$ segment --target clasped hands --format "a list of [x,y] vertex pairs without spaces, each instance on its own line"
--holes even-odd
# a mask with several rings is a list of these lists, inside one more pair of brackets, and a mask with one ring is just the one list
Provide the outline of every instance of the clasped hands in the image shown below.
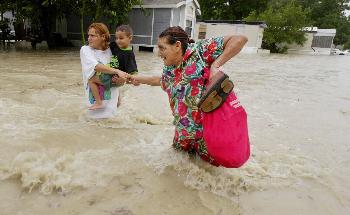
[[114,75],[112,78],[112,82],[116,84],[118,86],[123,85],[125,83],[130,84],[134,84],[132,85],[136,86],[140,85],[140,82],[138,81],[136,76],[132,75],[129,74],[125,72],[119,71],[118,74]]

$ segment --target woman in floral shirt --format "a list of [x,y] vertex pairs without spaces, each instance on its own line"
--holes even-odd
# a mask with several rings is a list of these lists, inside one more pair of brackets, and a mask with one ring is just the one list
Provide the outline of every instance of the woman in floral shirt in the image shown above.
[[230,36],[220,37],[202,40],[195,43],[189,39],[188,35],[180,26],[170,27],[161,33],[158,40],[159,56],[163,59],[164,63],[163,73],[161,77],[157,76],[133,76],[133,85],[146,84],[153,86],[161,86],[164,91],[168,94],[170,106],[174,117],[173,123],[175,126],[175,133],[173,143],[174,147],[191,153],[195,152],[204,160],[216,166],[216,162],[208,154],[205,142],[203,138],[202,113],[197,106],[197,102],[201,97],[205,89],[205,84],[207,79],[218,71],[220,67],[239,52],[247,41],[247,38],[243,36]]

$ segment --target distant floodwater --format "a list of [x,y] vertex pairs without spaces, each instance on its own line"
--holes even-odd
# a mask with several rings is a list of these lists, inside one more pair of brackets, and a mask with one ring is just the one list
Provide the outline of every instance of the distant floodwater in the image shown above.
[[[268,215],[291,214],[319,215],[324,214],[350,214],[350,56],[252,55],[240,55],[229,62],[224,68],[235,84],[235,91],[247,111],[252,151],[251,159],[241,169],[226,169],[212,167],[198,159],[189,158],[186,154],[173,150],[171,146],[174,129],[172,124],[172,117],[166,94],[158,87],[142,86],[138,87],[126,86],[121,88],[123,99],[118,116],[113,119],[95,121],[87,118],[79,55],[79,50],[61,51],[11,51],[0,51],[0,202],[1,214],[175,214],[264,214]],[[137,51],[136,56],[140,74],[147,75],[162,74],[162,60],[151,53]]]

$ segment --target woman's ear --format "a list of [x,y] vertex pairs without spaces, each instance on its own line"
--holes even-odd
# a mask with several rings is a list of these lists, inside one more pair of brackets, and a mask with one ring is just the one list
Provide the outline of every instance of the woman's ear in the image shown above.
[[180,41],[176,41],[175,46],[176,50],[181,50],[182,52],[182,46]]

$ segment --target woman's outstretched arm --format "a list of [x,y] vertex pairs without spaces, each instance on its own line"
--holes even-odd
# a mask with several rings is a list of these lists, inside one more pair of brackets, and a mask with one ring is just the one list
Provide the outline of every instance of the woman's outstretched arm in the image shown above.
[[131,83],[137,86],[137,85],[142,84],[146,84],[152,86],[158,86],[162,85],[160,83],[161,77],[159,76],[146,76],[134,75],[136,76],[131,76]]

